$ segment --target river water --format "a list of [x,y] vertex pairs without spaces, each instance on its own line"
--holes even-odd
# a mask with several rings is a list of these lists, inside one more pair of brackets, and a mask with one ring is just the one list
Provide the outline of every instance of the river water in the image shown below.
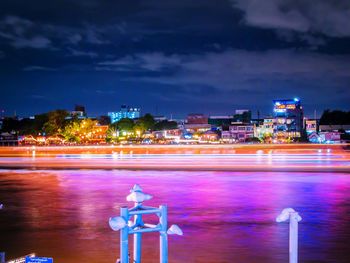
[[[299,225],[300,262],[350,262],[350,174],[340,173],[237,172],[168,171],[77,170],[0,170],[0,202],[5,206],[0,212],[0,251],[5,251],[8,259],[34,252],[38,255],[53,257],[55,262],[64,263],[114,263],[119,256],[119,233],[112,231],[108,225],[108,217],[119,214],[119,206],[129,205],[124,199],[135,182],[140,184],[146,193],[151,193],[155,197],[145,204],[155,206],[167,203],[169,212],[169,224],[178,224],[184,232],[184,236],[169,236],[169,262],[196,262],[275,263],[288,262],[288,223],[275,223],[275,218],[284,207],[294,207],[303,218]],[[143,241],[143,262],[158,262],[158,236],[154,234],[145,234]],[[156,218],[151,217],[144,220],[150,223],[156,222]]]

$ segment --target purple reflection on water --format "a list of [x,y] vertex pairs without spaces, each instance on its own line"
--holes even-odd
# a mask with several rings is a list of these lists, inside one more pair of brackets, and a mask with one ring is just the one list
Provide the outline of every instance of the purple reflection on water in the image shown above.
[[[141,185],[145,192],[155,196],[144,204],[156,206],[163,203],[169,205],[169,224],[178,224],[184,231],[184,237],[169,237],[170,255],[170,262],[273,262],[288,262],[288,224],[275,224],[275,217],[286,207],[292,207],[299,211],[304,220],[300,224],[300,262],[350,262],[350,252],[348,248],[348,241],[350,237],[350,174],[308,173],[277,173],[255,172],[244,173],[224,172],[108,171],[99,170],[43,171],[2,171],[0,173],[0,201],[5,204],[5,209],[0,212],[0,250],[6,251],[9,259],[35,251],[38,255],[54,257],[55,261],[67,263],[85,262],[94,263],[114,262],[119,255],[119,234],[112,231],[108,225],[108,218],[113,215],[118,215],[120,206],[129,205],[125,198],[133,184],[137,183]],[[154,234],[144,235],[143,246],[143,262],[158,262],[158,236]],[[148,222],[155,222],[156,218],[149,217]]]

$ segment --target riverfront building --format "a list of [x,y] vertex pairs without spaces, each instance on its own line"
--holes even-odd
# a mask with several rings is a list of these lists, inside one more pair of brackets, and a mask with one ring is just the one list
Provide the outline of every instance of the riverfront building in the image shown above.
[[140,108],[130,107],[131,106],[122,105],[120,111],[116,112],[108,112],[108,116],[110,117],[112,123],[118,122],[120,120],[124,118],[135,119],[140,118]]
[[275,129],[274,134],[279,138],[291,138],[300,137],[302,133],[303,127],[303,109],[300,100],[296,98],[292,99],[276,100],[273,101],[274,107],[273,111],[274,113],[275,125]]
[[208,117],[203,114],[188,114],[185,122],[187,124],[208,124]]
[[211,130],[211,126],[212,125],[208,124],[208,118],[206,115],[202,114],[188,114],[183,127],[186,132],[191,134],[196,133],[202,133]]
[[254,137],[255,131],[255,125],[250,123],[235,123],[230,125],[229,130],[232,139],[233,139],[238,142],[244,142],[248,140],[246,139],[250,139]]
[[317,130],[318,124],[316,119],[305,119],[305,129],[307,134],[310,134],[314,132],[315,132],[319,131]]
[[210,116],[208,119],[208,124],[212,125],[213,127],[217,127],[223,129],[225,127],[229,127],[230,124],[234,121],[233,116]]

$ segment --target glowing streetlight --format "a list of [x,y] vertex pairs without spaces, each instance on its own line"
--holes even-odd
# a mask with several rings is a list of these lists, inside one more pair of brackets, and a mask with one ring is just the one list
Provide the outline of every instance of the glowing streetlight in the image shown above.
[[[135,184],[133,188],[129,191],[132,192],[127,196],[126,200],[134,203],[134,207],[129,209],[126,207],[120,207],[120,216],[109,218],[109,224],[113,231],[120,231],[120,263],[129,263],[128,242],[128,236],[133,233],[134,237],[133,263],[141,263],[141,249],[142,233],[159,232],[160,234],[160,263],[168,263],[168,235],[183,235],[182,230],[177,225],[173,225],[167,230],[167,206],[162,204],[159,208],[153,207],[143,206],[143,202],[152,199],[151,195],[143,193],[142,189],[139,185]],[[144,224],[142,216],[148,214],[153,214],[157,215],[159,219],[159,223],[156,225],[145,223]],[[133,217],[133,222],[128,220]]]

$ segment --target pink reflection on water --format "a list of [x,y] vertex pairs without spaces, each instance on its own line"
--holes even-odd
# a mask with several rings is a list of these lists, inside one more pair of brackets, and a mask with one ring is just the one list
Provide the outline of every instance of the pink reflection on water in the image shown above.
[[[108,218],[113,215],[119,215],[119,206],[130,205],[125,198],[133,184],[137,183],[141,185],[146,193],[152,194],[155,198],[145,204],[157,206],[163,203],[169,205],[169,224],[177,223],[184,231],[185,235],[181,237],[170,237],[170,262],[285,262],[288,257],[288,225],[275,223],[275,217],[284,207],[294,207],[303,217],[300,227],[300,256],[304,261],[348,262],[350,258],[345,242],[350,236],[350,225],[348,221],[350,196],[349,187],[350,178],[348,174],[310,173],[214,172],[123,171],[85,170],[73,170],[69,171],[0,171],[0,198],[7,208],[0,213],[0,247],[13,257],[34,251],[42,255],[53,256],[57,262],[114,262],[119,254],[119,234],[109,229]],[[144,236],[144,262],[155,262],[158,257],[158,237],[154,234]]]

